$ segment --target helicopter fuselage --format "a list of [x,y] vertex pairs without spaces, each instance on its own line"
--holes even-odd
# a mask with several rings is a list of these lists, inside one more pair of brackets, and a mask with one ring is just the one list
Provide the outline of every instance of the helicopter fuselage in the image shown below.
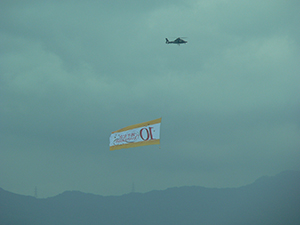
[[176,44],[180,45],[181,44],[185,44],[188,42],[180,38],[175,39],[174,41],[169,41],[166,37],[166,44]]

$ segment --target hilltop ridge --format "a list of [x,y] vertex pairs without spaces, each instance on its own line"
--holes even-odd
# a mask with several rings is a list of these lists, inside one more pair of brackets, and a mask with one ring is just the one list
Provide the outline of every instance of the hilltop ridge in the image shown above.
[[0,224],[44,225],[57,224],[63,225],[74,224],[111,224],[118,225],[159,224],[163,225],[190,224],[255,224],[259,225],[272,224],[300,224],[300,171],[286,171],[271,177],[265,176],[258,179],[253,183],[239,188],[207,188],[195,186],[177,187],[159,191],[151,191],[147,193],[131,193],[120,196],[104,196],[84,193],[77,191],[67,191],[55,196],[40,200],[30,196],[23,196],[6,191],[0,188]]

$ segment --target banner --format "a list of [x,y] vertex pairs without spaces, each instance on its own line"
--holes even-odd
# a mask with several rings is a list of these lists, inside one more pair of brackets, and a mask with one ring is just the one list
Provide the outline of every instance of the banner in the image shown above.
[[129,126],[118,130],[113,132],[112,133],[109,141],[110,151],[124,148],[128,148],[149,145],[160,144],[160,132],[161,118],[154,120]]

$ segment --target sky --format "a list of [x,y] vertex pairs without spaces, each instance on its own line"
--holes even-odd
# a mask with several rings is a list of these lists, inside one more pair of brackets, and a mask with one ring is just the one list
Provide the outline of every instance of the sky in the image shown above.
[[[38,197],[43,198],[54,196],[68,190],[74,190],[106,196],[130,193],[134,184],[134,190],[141,193],[181,186],[228,187],[238,187],[252,183],[261,176],[271,176],[286,170],[300,170],[300,13],[300,3],[296,0],[197,0],[107,1],[71,1],[5,0],[0,2],[0,135],[0,187],[14,193],[34,196],[36,187]],[[109,151],[109,137],[111,132],[130,125],[162,117],[161,130],[161,144],[119,150]],[[188,43],[179,46],[165,43],[165,38],[172,40],[182,36]]]

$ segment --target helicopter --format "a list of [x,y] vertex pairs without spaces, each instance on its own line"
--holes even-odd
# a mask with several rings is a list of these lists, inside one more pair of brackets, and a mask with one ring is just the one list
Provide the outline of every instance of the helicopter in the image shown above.
[[166,44],[178,44],[178,45],[182,44],[186,44],[188,42],[184,40],[179,37],[173,41],[169,41],[167,37],[166,40]]

